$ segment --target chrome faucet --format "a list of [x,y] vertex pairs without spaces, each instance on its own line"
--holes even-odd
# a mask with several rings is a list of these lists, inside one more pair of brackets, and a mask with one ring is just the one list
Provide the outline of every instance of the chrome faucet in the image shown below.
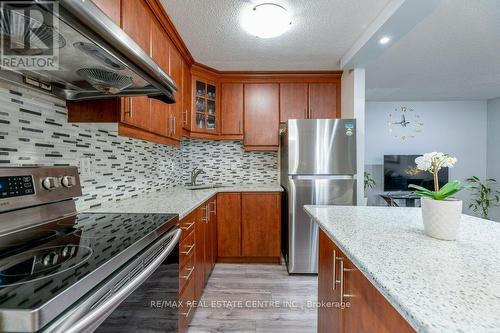
[[197,185],[196,184],[196,180],[199,174],[205,174],[205,171],[202,169],[195,167],[191,172],[191,183],[188,185],[193,186]]

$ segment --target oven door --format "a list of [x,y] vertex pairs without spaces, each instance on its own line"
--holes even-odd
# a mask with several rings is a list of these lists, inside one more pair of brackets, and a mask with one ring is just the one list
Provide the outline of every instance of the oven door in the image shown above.
[[45,332],[75,333],[104,332],[108,333],[117,332],[132,332],[136,333],[153,331],[178,332],[179,280],[179,267],[178,246],[181,230],[177,229],[165,234],[152,246],[130,261],[125,268],[97,286],[85,299],[79,301],[67,312],[43,330]]

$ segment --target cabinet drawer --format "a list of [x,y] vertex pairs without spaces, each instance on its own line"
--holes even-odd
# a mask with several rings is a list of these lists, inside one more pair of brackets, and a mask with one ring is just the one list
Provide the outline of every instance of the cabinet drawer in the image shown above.
[[179,318],[179,332],[186,332],[189,324],[194,314],[195,310],[194,306],[195,296],[195,283],[194,279],[190,278],[187,282],[184,290],[181,289],[180,297]]
[[179,260],[181,269],[184,265],[188,257],[195,253],[195,233],[191,232],[185,239],[180,242],[179,249]]
[[189,234],[193,231],[195,227],[196,215],[195,213],[191,213],[180,221],[180,227],[182,231],[180,241],[182,242],[185,238],[189,236]]
[[179,273],[179,290],[181,291],[185,288],[186,284],[194,280],[195,270],[195,258],[194,251],[192,251],[190,255],[185,257],[183,261],[180,266]]

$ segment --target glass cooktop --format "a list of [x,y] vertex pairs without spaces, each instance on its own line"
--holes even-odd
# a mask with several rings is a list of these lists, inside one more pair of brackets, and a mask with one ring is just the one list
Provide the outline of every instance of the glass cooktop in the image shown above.
[[[137,254],[153,241],[178,223],[177,214],[124,214],[82,213],[31,229],[0,237],[0,309],[35,309],[86,279],[85,283],[92,287],[101,281],[96,272],[101,276],[108,270],[123,264]],[[95,279],[88,279],[94,275]]]

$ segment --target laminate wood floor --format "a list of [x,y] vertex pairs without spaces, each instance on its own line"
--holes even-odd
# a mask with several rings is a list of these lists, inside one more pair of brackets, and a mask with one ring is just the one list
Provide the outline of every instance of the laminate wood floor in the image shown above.
[[317,276],[289,276],[284,265],[230,264],[216,264],[201,299],[200,305],[197,309],[189,328],[188,333],[208,332],[243,332],[276,333],[280,332],[295,333],[316,333],[317,317],[317,309],[307,302],[317,302]]

